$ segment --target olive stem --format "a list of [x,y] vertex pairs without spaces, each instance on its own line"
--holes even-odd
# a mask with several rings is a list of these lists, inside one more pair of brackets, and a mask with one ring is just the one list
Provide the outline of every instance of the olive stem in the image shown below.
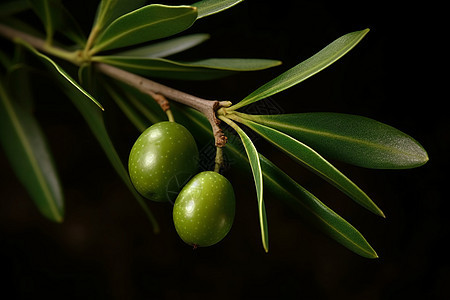
[[172,113],[170,109],[168,109],[167,111],[166,109],[166,114],[168,118],[169,121],[171,122],[175,122],[175,120]]
[[216,147],[216,151],[215,162],[214,172],[220,173],[220,170],[223,164],[223,148],[221,147]]
[[216,116],[216,111],[221,108],[230,106],[232,102],[226,101],[208,100],[194,96],[161,84],[143,77],[104,63],[96,63],[95,67],[100,71],[106,75],[123,82],[154,98],[160,95],[174,101],[191,107],[197,110],[206,116],[209,121],[213,131],[215,140],[215,145],[218,147],[224,147],[227,139],[219,125],[220,121]]
[[[215,143],[216,147],[224,147],[226,143],[227,139],[219,125],[220,121],[216,116],[216,111],[223,107],[231,107],[231,101],[209,100],[197,97],[158,83],[143,77],[103,63],[95,63],[95,68],[106,75],[123,82],[139,90],[144,93],[157,98],[164,97],[193,108],[204,114],[209,121],[214,135]],[[79,66],[83,63],[91,60],[91,55],[86,55],[86,51],[95,38],[96,34],[94,31],[90,36],[90,40],[86,48],[82,50],[70,51],[48,44],[42,39],[2,24],[0,24],[0,35],[1,35],[15,42],[20,39],[28,43],[37,49],[68,61]],[[169,108],[162,107],[165,112]],[[158,101],[161,99],[154,99]]]
[[83,54],[87,57],[91,55],[89,52],[89,51],[94,43],[94,42],[96,39],[100,30],[101,29],[97,26],[94,26],[91,31],[88,38],[87,42],[84,49]]
[[71,62],[76,65],[81,65],[82,61],[83,63],[81,56],[79,55],[79,51],[69,51],[56,46],[50,44],[46,41],[40,38],[31,35],[10,27],[0,23],[0,35],[1,35],[15,42],[22,40],[28,43],[34,47],[54,56]]

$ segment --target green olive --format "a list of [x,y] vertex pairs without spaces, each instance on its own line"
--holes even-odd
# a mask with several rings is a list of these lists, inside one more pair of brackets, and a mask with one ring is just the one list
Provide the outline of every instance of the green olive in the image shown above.
[[184,242],[195,247],[199,247],[210,246],[217,243],[223,239],[230,230],[234,219],[235,211],[235,195],[231,183],[223,176],[218,173],[210,171],[206,171],[198,174],[191,179],[183,188],[176,199],[173,211],[173,217],[175,228],[178,234]]
[[173,201],[182,187],[198,170],[198,150],[194,138],[186,128],[179,124],[174,122],[161,122],[153,125],[145,130],[136,141],[130,152],[128,165],[131,180],[137,191],[145,197],[151,200],[160,202],[167,201]]

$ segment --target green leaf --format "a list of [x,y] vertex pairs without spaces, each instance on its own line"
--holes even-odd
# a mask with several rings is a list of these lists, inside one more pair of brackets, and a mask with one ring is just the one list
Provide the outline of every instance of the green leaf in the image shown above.
[[137,192],[132,184],[127,171],[122,162],[110,138],[104,123],[102,113],[89,101],[85,101],[87,100],[85,95],[80,93],[73,93],[66,89],[64,89],[67,95],[72,101],[72,102],[82,115],[105,153],[111,164],[115,170],[142,208],[153,225],[154,232],[159,232],[159,227],[153,215],[147,205],[143,197]]
[[146,0],[101,0],[97,9],[96,16],[93,24],[96,30],[100,31],[110,24],[113,21],[117,18],[123,15],[141,7],[145,4]]
[[377,254],[360,232],[332,210],[325,205],[312,194],[302,187],[261,154],[260,158],[263,171],[265,176],[264,179],[276,197],[285,201],[303,217],[307,221],[314,225],[320,230],[353,252],[367,258],[378,258]]
[[258,59],[216,58],[208,59],[192,62],[177,62],[161,58],[139,58],[120,56],[95,56],[92,61],[100,62],[116,66],[124,69],[128,71],[149,77],[153,77],[190,80],[202,80],[213,79],[231,75],[237,72],[262,70],[279,65],[280,61],[265,59]]
[[[98,102],[78,85],[75,85],[65,77],[61,76],[61,72],[60,71],[52,73],[61,85],[62,89],[75,106],[80,112],[96,138],[101,146],[110,162],[115,170],[124,182],[138,202],[152,223],[154,231],[158,232],[159,228],[157,223],[149,208],[147,206],[144,200],[134,188],[128,175],[128,173],[123,164],[111,141],[105,126],[102,113],[96,105]],[[39,58],[41,62],[48,66],[52,70],[57,70],[54,63],[47,57],[28,45],[24,44],[29,50]]]
[[191,6],[197,7],[198,11],[198,15],[197,19],[198,19],[217,13],[227,9],[243,1],[244,0],[204,0],[195,3]]
[[220,117],[221,119],[233,128],[237,132],[240,137],[245,148],[252,171],[257,193],[258,207],[259,217],[260,223],[261,235],[263,246],[265,251],[268,252],[268,232],[266,212],[264,203],[263,198],[263,178],[262,171],[260,163],[259,154],[251,140],[242,129],[230,120],[224,117]]
[[[261,154],[259,154],[263,176],[264,188],[274,196],[274,199],[278,199],[283,201],[298,212],[304,219],[333,239],[350,250],[364,257],[371,258],[377,258],[378,256],[374,250],[358,230],[324,204]],[[192,132],[198,133],[198,135],[209,135],[210,140],[213,140],[211,129],[207,119],[200,113],[195,110],[176,106],[172,106],[172,110],[176,116],[177,122],[181,122],[185,126]],[[245,172],[251,172],[249,167],[247,155],[242,150],[242,145],[239,140],[229,138],[224,150],[233,162],[233,166]],[[187,120],[182,119],[183,115]]]
[[9,65],[5,82],[5,86],[7,86],[10,93],[10,97],[24,110],[30,113],[32,113],[34,109],[33,92],[31,85],[31,80],[30,76],[31,72],[31,67],[27,63],[25,55],[27,50],[21,45],[16,45],[15,47],[13,59],[11,60],[11,64]]
[[26,42],[20,40],[16,42],[21,44],[32,53],[37,56],[41,60],[47,68],[55,73],[60,82],[74,93],[78,94],[79,93],[83,94],[85,97],[95,103],[99,108],[103,109],[102,105],[93,97],[86,91],[68,74],[58,65],[55,62],[45,55],[39,52]]
[[243,100],[232,106],[228,109],[229,111],[234,110],[268,97],[291,87],[303,81],[329,66],[340,58],[353,48],[368,33],[369,29],[350,33],[339,38],[311,57],[285,72],[262,86],[243,99]]
[[79,45],[84,45],[86,41],[86,37],[78,24],[71,14],[65,8],[59,0],[29,0],[33,9],[39,17],[44,25],[47,38],[47,42],[51,42],[56,31],[64,35]]
[[2,82],[0,82],[0,139],[6,154],[17,176],[25,187],[41,213],[50,220],[57,222],[62,222],[64,215],[64,201],[60,183],[52,158],[46,143],[45,138],[36,119],[28,112],[20,107],[11,99]]
[[210,35],[206,34],[198,33],[199,34],[194,34],[183,36],[160,42],[118,53],[117,56],[127,56],[139,58],[157,58],[166,57],[186,50],[196,46],[200,44],[209,39]]
[[299,114],[267,115],[246,115],[245,117],[253,121],[279,130],[301,141],[314,149],[322,155],[354,165],[368,168],[385,169],[401,169],[418,167],[428,162],[428,156],[426,151],[416,140],[397,129],[369,118],[355,115],[335,113],[301,113]]
[[171,6],[152,4],[135,10],[118,18],[109,25],[98,38],[91,52],[96,53],[99,51],[129,46],[145,42],[170,36],[185,30],[191,26],[196,19],[197,15],[197,9],[189,6]]
[[[363,191],[355,184],[331,164],[310,147],[295,139],[290,136],[272,128],[247,120],[238,117],[237,121],[247,126],[300,163],[319,175],[345,193],[356,202],[376,214],[384,217],[383,213]],[[233,115],[229,115],[230,119]]]

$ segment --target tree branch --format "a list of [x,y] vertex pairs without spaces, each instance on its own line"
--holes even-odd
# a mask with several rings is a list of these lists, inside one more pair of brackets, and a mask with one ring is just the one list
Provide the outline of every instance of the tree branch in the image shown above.
[[225,146],[227,139],[220,127],[219,128],[220,121],[216,116],[216,111],[221,108],[230,106],[232,102],[226,101],[208,100],[191,95],[158,83],[143,77],[104,63],[95,63],[96,69],[105,74],[115,79],[123,82],[137,89],[143,93],[148,94],[153,97],[156,95],[160,95],[177,102],[191,107],[197,110],[206,116],[209,121],[213,131],[215,139],[215,143],[217,147],[221,147]]
[[[221,108],[231,106],[231,102],[227,101],[208,100],[191,95],[158,83],[143,77],[107,64],[101,63],[94,63],[95,68],[110,77],[123,82],[149,95],[158,102],[164,111],[168,111],[169,107],[166,98],[191,107],[197,110],[206,116],[209,121],[213,131],[215,140],[215,146],[220,147],[225,146],[227,139],[220,127],[219,128],[220,121],[216,116],[216,111]],[[71,62],[76,65],[80,65],[85,62],[88,58],[84,56],[82,50],[71,52],[55,46],[46,44],[44,40],[26,33],[2,24],[0,24],[0,35],[1,35],[13,41],[20,39],[28,43],[39,50]]]

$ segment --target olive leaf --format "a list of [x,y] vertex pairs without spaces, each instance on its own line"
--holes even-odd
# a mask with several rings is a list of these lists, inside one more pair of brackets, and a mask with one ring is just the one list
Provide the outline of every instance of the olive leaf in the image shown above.
[[268,59],[249,59],[227,58],[215,58],[207,59],[191,62],[178,62],[161,58],[141,58],[121,56],[95,56],[92,61],[100,62],[116,66],[131,72],[145,76],[175,79],[194,80],[199,80],[214,79],[230,75],[239,72],[257,71],[277,66],[282,62]]
[[94,46],[91,50],[91,53],[96,53],[100,51],[134,45],[170,36],[185,30],[193,24],[197,16],[197,9],[189,6],[170,6],[155,4],[151,4],[135,10],[120,17],[115,20],[100,34],[95,42]]
[[80,93],[71,93],[69,89],[64,89],[64,91],[68,97],[80,112],[102,148],[114,169],[126,185],[145,213],[152,224],[154,232],[159,232],[159,226],[155,218],[146,203],[144,198],[136,191],[130,179],[127,171],[114,147],[104,123],[103,117],[100,111],[90,102],[85,100],[85,95]]
[[418,167],[428,162],[428,155],[424,148],[413,138],[397,129],[385,124],[366,117],[355,115],[325,112],[326,113],[308,113],[273,115],[244,115],[247,119],[281,131],[303,142],[325,156],[351,164],[363,167],[381,169],[401,169]]
[[135,189],[121,160],[110,138],[104,123],[103,117],[101,112],[96,105],[98,102],[90,95],[86,92],[77,84],[75,85],[65,77],[61,76],[62,72],[58,69],[56,64],[51,59],[35,50],[33,47],[25,43],[23,43],[29,51],[35,55],[45,65],[55,72],[52,73],[57,81],[59,82],[63,91],[80,112],[105,153],[111,164],[122,180],[126,185],[146,214],[153,226],[154,233],[159,231],[159,226],[150,210],[144,200]]
[[261,235],[263,246],[265,251],[268,252],[268,234],[267,219],[265,207],[263,199],[263,178],[262,171],[260,163],[259,154],[253,143],[243,130],[233,122],[225,117],[218,117],[232,127],[236,131],[240,137],[246,151],[253,175],[254,180],[256,188],[260,226],[261,231]]
[[260,158],[265,181],[273,192],[277,199],[281,199],[285,201],[303,217],[307,221],[314,225],[320,230],[353,252],[367,258],[378,258],[377,254],[360,232],[309,192],[301,186],[261,154]]
[[41,129],[38,123],[31,113],[23,109],[12,99],[0,80],[0,141],[12,167],[19,179],[25,187],[42,215],[55,222],[62,222],[64,217],[64,201],[60,181],[50,152]]
[[[364,257],[371,258],[377,258],[378,256],[375,251],[359,231],[331,209],[324,204],[312,194],[305,189],[269,160],[261,154],[259,155],[265,190],[272,194],[274,198],[285,202],[301,215],[301,217],[328,236],[355,253]],[[181,123],[197,136],[207,136],[209,139],[213,138],[208,120],[200,113],[196,110],[175,105],[172,105],[172,109],[177,121]],[[242,150],[242,142],[238,139],[229,139],[225,148],[225,152],[233,162],[233,166],[243,171],[252,173],[249,167],[248,157]]]
[[14,54],[7,67],[7,71],[5,79],[5,84],[8,88],[9,94],[11,98],[16,103],[24,110],[28,112],[32,113],[35,107],[30,75],[31,73],[31,69],[26,60],[26,49],[20,45],[16,45],[14,50]]
[[245,125],[254,131],[300,163],[319,175],[345,193],[359,204],[376,214],[384,217],[383,213],[371,199],[355,184],[347,177],[310,147],[295,139],[290,136],[272,128],[247,120],[240,118],[236,120]]
[[198,8],[198,15],[197,19],[198,19],[217,13],[227,9],[243,1],[244,0],[202,0],[191,5]]
[[52,71],[58,75],[57,77],[59,81],[63,83],[63,85],[68,87],[72,92],[77,94],[80,93],[84,95],[86,100],[88,99],[95,103],[103,111],[103,106],[93,97],[86,91],[63,69],[51,59],[47,56],[43,54],[38,51],[25,41],[20,40],[16,41],[40,59],[49,70]]
[[344,55],[360,42],[364,36],[368,33],[369,29],[349,33],[337,39],[317,53],[311,57],[285,72],[262,86],[250,94],[242,100],[229,108],[229,111],[235,110],[280,92],[293,86],[303,81],[324,69],[336,61]]
[[187,50],[200,44],[210,38],[209,34],[198,33],[179,37],[156,43],[144,46],[121,52],[116,55],[120,56],[124,56],[140,58],[160,58],[165,57]]

